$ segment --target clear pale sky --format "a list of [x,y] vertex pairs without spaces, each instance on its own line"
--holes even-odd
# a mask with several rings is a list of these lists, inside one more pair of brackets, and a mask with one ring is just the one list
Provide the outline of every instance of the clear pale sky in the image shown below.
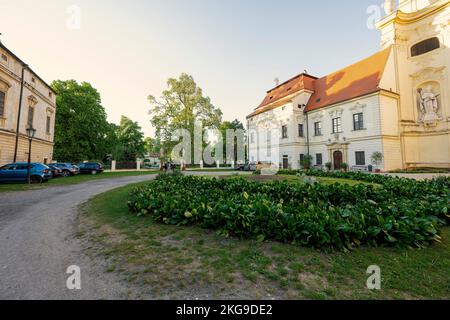
[[[73,79],[89,82],[99,90],[110,121],[118,123],[121,115],[125,115],[140,123],[147,136],[152,132],[146,97],[150,94],[157,96],[166,88],[166,80],[183,72],[191,74],[217,107],[222,109],[225,120],[243,120],[262,100],[266,91],[273,87],[276,76],[283,81],[307,69],[311,75],[323,76],[366,57],[379,50],[379,32],[366,27],[368,5],[379,5],[380,0],[331,0],[321,1],[291,0],[102,0],[0,0],[0,30],[2,42],[33,68],[46,81]],[[73,30],[66,26],[70,16],[67,10],[72,4],[81,7],[81,28]]]

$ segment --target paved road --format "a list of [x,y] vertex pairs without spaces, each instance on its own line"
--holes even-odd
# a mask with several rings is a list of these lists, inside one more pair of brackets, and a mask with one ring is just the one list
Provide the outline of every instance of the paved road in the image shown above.
[[[57,299],[70,300],[99,299],[127,299],[130,289],[112,273],[105,273],[105,261],[101,259],[93,260],[83,254],[83,244],[76,236],[78,225],[78,206],[96,195],[121,186],[154,178],[154,176],[137,176],[93,181],[77,185],[51,187],[40,190],[5,193],[0,193],[0,299],[41,299],[50,300]],[[66,274],[67,268],[73,265],[81,267],[82,289],[78,291],[67,290],[66,282],[69,275]],[[205,174],[215,176],[227,175],[231,173],[225,172],[194,173],[190,172],[190,176]]]
[[[90,197],[127,184],[144,181],[152,178],[152,176],[138,176],[115,179],[100,180],[71,186],[53,187],[42,190],[8,193],[0,193],[0,299],[103,299],[126,298],[128,292],[126,287],[111,274],[104,274],[101,262],[95,263],[82,253],[82,243],[76,238],[78,205],[87,201]],[[76,265],[81,268],[82,280],[82,290],[76,291],[68,290],[66,286],[67,277],[66,270],[70,265]]]

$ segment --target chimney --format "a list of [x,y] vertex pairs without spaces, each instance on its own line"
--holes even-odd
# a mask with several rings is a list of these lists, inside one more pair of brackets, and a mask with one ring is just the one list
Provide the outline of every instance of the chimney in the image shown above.
[[277,76],[274,80],[275,86],[279,86],[280,82],[279,78]]

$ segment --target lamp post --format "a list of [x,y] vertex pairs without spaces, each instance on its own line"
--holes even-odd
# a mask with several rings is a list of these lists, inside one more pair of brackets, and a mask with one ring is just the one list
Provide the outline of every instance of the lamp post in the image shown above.
[[28,158],[27,175],[27,180],[28,184],[31,184],[31,179],[30,175],[31,169],[31,151],[32,141],[36,133],[36,129],[33,128],[31,124],[26,130],[27,136],[28,136],[29,144]]

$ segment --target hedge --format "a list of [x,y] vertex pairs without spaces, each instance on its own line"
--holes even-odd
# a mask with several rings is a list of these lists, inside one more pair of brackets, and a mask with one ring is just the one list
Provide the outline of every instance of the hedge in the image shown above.
[[[249,181],[244,178],[221,179],[193,176],[162,176],[145,186],[135,189],[131,194],[128,203],[131,212],[140,215],[149,215],[157,221],[173,225],[198,225],[204,228],[217,230],[221,235],[255,239],[262,241],[268,239],[317,248],[349,249],[362,245],[380,246],[379,245],[422,247],[440,240],[439,229],[450,221],[448,212],[450,179],[442,178],[425,182],[358,173],[344,173],[306,172],[312,175],[323,175],[361,180],[381,184],[382,188],[365,184],[350,185],[337,183],[332,185],[317,183],[293,183],[282,181],[265,184]],[[293,171],[289,174],[299,174]]]

